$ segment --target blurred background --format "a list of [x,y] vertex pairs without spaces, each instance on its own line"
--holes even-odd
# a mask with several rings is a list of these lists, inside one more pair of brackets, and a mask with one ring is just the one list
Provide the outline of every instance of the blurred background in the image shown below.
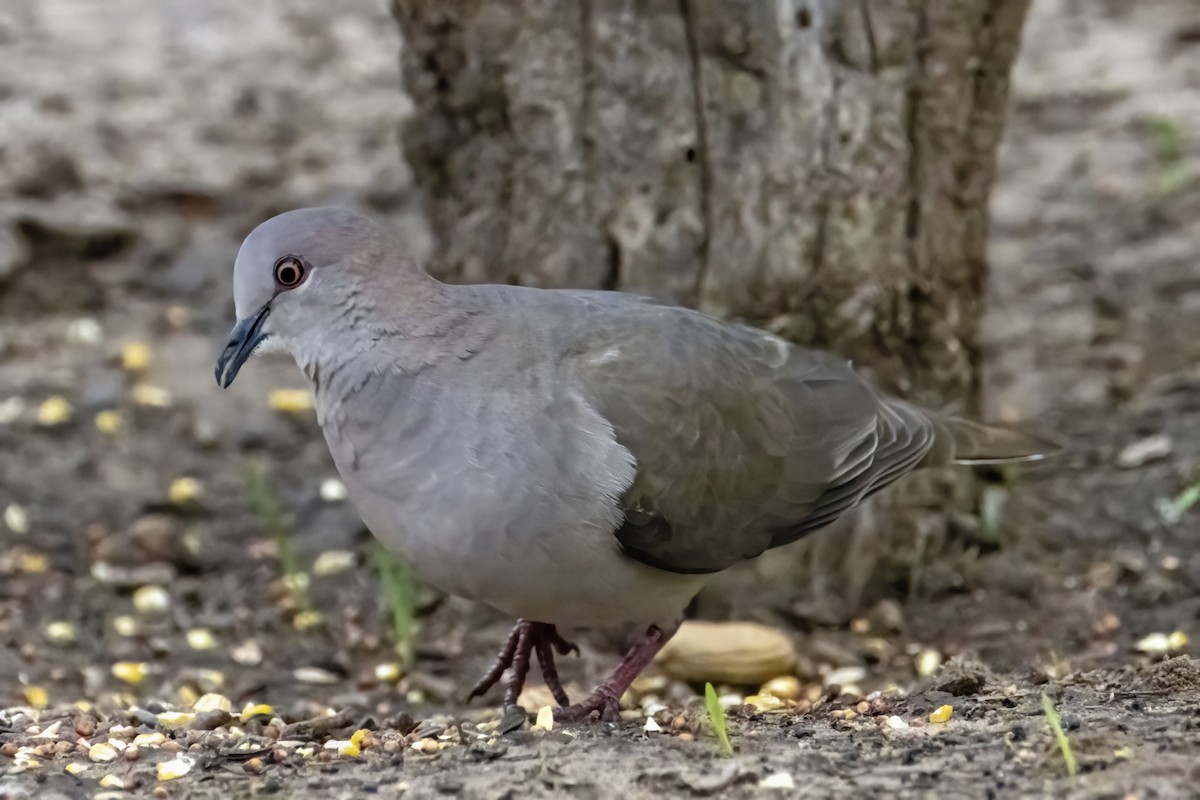
[[[485,176],[495,152],[460,145],[491,123],[464,133],[452,91],[432,101],[411,51],[405,63],[423,114],[403,88],[401,29],[386,3],[43,0],[0,4],[0,550],[0,706],[25,705],[34,686],[58,702],[190,697],[213,690],[307,712],[348,703],[452,703],[497,647],[510,621],[423,590],[407,597],[404,577],[376,555],[329,462],[301,374],[286,359],[261,358],[225,393],[215,387],[211,369],[232,321],[231,268],[240,240],[260,220],[289,208],[332,202],[360,207],[395,229],[409,248],[450,277],[496,276],[472,260],[448,216],[467,217],[454,188],[472,168]],[[981,326],[971,357],[980,416],[1031,425],[1071,444],[1067,456],[1030,476],[989,476],[899,573],[877,570],[870,539],[829,540],[843,555],[838,578],[821,590],[837,596],[842,579],[855,600],[829,605],[768,587],[747,603],[717,603],[783,627],[801,651],[799,677],[816,683],[833,668],[863,667],[878,681],[916,678],[919,654],[977,653],[995,670],[1044,664],[1051,654],[1078,669],[1127,664],[1192,647],[1200,631],[1200,101],[1200,7],[1190,0],[1149,0],[1137,3],[1035,0],[1025,20],[990,197]],[[670,293],[674,284],[631,256],[616,285]],[[412,670],[395,651],[406,607],[419,616]],[[737,314],[718,284],[680,298]],[[430,150],[448,142],[479,163],[430,162]],[[761,318],[802,339],[825,341],[766,308]],[[544,285],[571,278],[521,267],[507,277]],[[574,678],[595,677],[604,662],[589,655]],[[687,220],[669,231],[687,242]],[[829,172],[855,171],[854,157]],[[893,385],[900,369],[880,368]]]

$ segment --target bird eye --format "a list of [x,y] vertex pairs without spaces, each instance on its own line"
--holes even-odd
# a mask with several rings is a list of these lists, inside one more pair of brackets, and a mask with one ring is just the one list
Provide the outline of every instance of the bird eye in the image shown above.
[[305,275],[304,265],[296,257],[287,256],[279,260],[274,267],[274,276],[277,283],[284,288],[293,288],[301,283]]

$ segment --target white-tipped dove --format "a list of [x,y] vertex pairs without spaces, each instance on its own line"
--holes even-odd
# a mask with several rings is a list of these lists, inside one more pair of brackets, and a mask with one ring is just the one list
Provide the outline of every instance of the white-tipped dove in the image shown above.
[[[1018,434],[950,419],[875,392],[842,358],[799,348],[767,332],[652,300],[618,292],[531,289],[505,285],[446,285],[425,274],[396,240],[359,214],[334,207],[287,212],[258,225],[241,246],[233,271],[237,322],[216,367],[217,382],[228,387],[251,354],[265,348],[288,350],[313,384],[320,425],[352,499],[370,530],[432,586],[486,604],[519,620],[493,668],[471,695],[483,692],[511,668],[505,702],[514,705],[534,653],[565,720],[613,716],[624,690],[676,630],[683,610],[712,575],[828,524],[908,471],[925,465],[1038,458],[1042,444]],[[571,706],[555,672],[554,655],[572,650],[554,627],[633,623],[646,631],[592,696]]]

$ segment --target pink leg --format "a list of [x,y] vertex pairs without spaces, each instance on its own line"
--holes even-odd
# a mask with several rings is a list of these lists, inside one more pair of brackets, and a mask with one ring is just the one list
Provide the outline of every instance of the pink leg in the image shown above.
[[597,687],[589,697],[580,703],[555,710],[555,719],[561,722],[579,722],[588,719],[593,713],[598,712],[602,720],[618,719],[619,715],[619,701],[637,676],[641,673],[678,629],[679,622],[665,630],[655,625],[650,626],[639,640],[630,648],[609,678]]
[[523,687],[530,664],[531,654],[536,653],[547,686],[558,703],[566,706],[569,700],[559,678],[556,667],[554,652],[564,655],[578,651],[578,647],[562,638],[553,625],[521,619],[516,623],[490,669],[469,694],[468,700],[481,695],[501,680],[505,671],[511,668],[512,672],[506,686],[504,702],[506,707],[515,705]]

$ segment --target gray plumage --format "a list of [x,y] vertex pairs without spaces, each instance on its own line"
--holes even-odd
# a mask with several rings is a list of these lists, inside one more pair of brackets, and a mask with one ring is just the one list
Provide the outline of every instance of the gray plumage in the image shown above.
[[[820,528],[913,468],[954,461],[1035,457],[1036,444],[1018,435],[947,419],[875,392],[843,359],[793,346],[767,332],[623,293],[441,284],[423,273],[386,234],[358,215],[340,209],[305,209],[270,219],[247,237],[234,268],[239,327],[217,370],[226,385],[255,345],[286,348],[313,382],[320,421],[333,458],[369,528],[433,585],[524,618],[559,624],[671,621],[711,574]],[[303,266],[304,282],[289,289],[271,275],[288,256]]]

